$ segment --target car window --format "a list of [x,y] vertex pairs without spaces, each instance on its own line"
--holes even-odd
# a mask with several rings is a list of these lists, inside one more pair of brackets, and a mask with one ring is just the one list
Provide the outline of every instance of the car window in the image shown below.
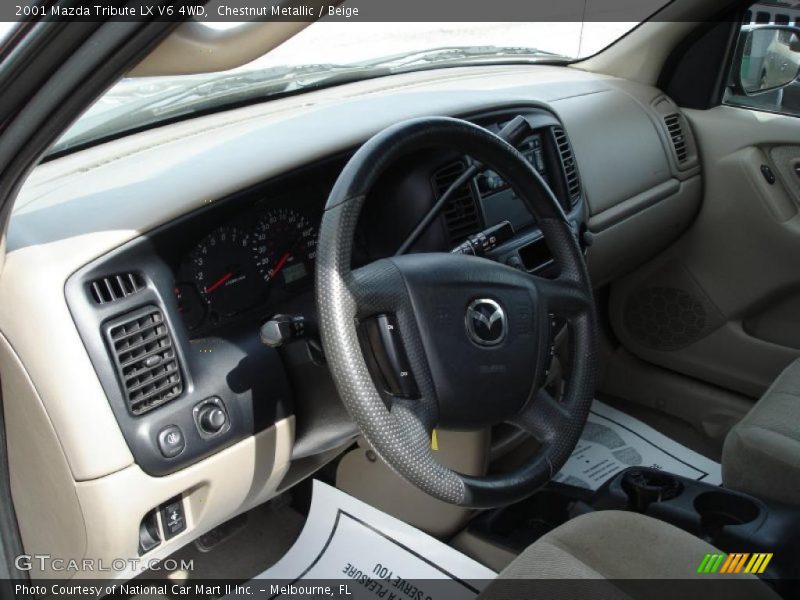
[[[743,15],[740,34],[741,60],[733,60],[724,99],[724,104],[800,116],[800,79],[795,79],[787,85],[776,89],[770,89],[786,78],[788,73],[797,73],[800,69],[800,51],[798,47],[799,35],[787,30],[766,31],[771,25],[800,27],[800,1],[787,2],[760,2],[752,5]],[[737,77],[747,83],[748,93],[743,93],[742,87],[737,84]]]

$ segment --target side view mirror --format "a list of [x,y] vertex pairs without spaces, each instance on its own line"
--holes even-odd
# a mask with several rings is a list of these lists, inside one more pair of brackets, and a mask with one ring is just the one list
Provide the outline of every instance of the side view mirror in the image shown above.
[[780,25],[758,25],[743,29],[736,55],[735,84],[739,92],[748,95],[756,95],[780,89],[794,82],[800,75],[800,28]]

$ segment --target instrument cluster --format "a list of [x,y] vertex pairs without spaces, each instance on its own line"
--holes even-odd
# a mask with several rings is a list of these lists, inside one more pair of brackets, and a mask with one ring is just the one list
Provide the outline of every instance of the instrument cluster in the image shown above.
[[263,209],[216,227],[199,240],[183,259],[178,270],[174,291],[184,321],[190,331],[215,327],[231,320],[240,315],[252,312],[272,301],[310,288],[312,284],[318,232],[318,225],[302,211],[292,208],[281,207]]

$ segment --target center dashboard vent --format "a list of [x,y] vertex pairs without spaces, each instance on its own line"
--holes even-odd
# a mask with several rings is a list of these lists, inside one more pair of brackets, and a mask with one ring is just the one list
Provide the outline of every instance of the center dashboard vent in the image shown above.
[[553,134],[564,173],[567,192],[570,200],[569,205],[564,207],[567,212],[579,199],[581,195],[581,186],[578,174],[577,165],[571,145],[566,133],[562,127],[553,127]]
[[161,310],[153,306],[149,306],[115,320],[105,327],[106,337],[129,410],[134,415],[140,415],[179,396],[183,390],[181,371],[170,331]]
[[118,300],[135,294],[142,290],[146,287],[144,280],[141,275],[134,273],[125,273],[123,274],[111,275],[96,279],[88,283],[91,298],[98,304],[104,304]]
[[679,163],[684,163],[688,157],[688,152],[686,142],[681,123],[681,118],[679,114],[676,113],[664,116],[664,121]]
[[[444,209],[443,214],[451,243],[457,243],[463,241],[467,236],[479,232],[482,228],[480,212],[471,182],[467,182],[455,191],[450,201]],[[433,184],[436,197],[438,200],[447,190],[466,170],[467,166],[465,161],[456,161],[437,170],[433,176]]]

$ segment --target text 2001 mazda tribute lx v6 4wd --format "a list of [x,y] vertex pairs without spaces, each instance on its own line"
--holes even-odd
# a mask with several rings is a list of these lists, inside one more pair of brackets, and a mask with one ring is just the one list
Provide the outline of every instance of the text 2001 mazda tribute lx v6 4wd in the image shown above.
[[[0,214],[3,218],[0,317],[2,581],[11,597],[150,597],[569,598],[797,598],[800,569],[800,94],[800,6],[797,1],[665,0],[564,3],[409,3],[134,0],[114,17],[88,2],[25,3],[4,7],[0,43]],[[66,5],[88,11],[82,18],[58,13]]]

